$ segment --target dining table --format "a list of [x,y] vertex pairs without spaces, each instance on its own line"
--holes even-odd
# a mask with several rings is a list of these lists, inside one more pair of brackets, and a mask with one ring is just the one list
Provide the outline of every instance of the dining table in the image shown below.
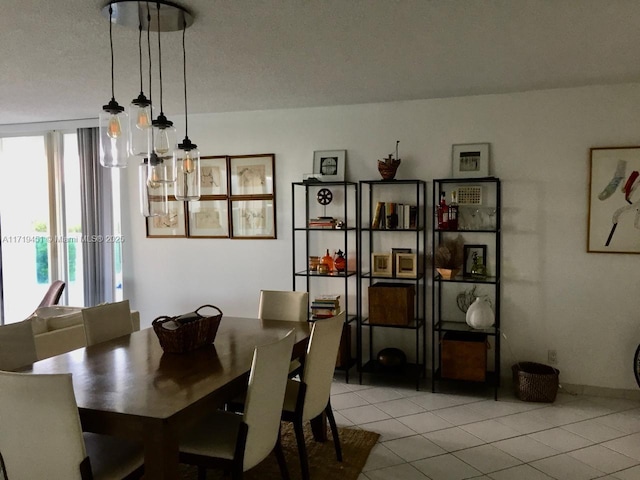
[[145,329],[98,344],[39,361],[23,371],[39,374],[71,373],[82,426],[84,431],[120,436],[141,441],[144,447],[145,478],[154,480],[177,479],[179,474],[179,435],[205,415],[246,390],[254,349],[258,345],[270,343],[282,338],[291,330],[296,331],[292,359],[304,355],[311,331],[309,323],[223,316],[214,342],[189,353],[164,353],[152,328]]

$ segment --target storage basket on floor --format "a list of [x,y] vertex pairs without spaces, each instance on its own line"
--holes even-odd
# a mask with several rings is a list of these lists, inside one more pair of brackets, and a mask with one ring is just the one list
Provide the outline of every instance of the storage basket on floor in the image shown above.
[[[171,353],[183,353],[191,351],[214,342],[220,323],[222,317],[222,313],[220,309],[212,305],[203,305],[193,312],[183,315],[174,317],[162,316],[153,320],[152,325],[164,352]],[[219,313],[215,315],[202,315],[199,311],[205,308],[215,309]]]
[[516,396],[521,400],[531,402],[554,402],[556,397],[559,385],[559,370],[547,365],[531,362],[520,362],[512,365],[514,387]]

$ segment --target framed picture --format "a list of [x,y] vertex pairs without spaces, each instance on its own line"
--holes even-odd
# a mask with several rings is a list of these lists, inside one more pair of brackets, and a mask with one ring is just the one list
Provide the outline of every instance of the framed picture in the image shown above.
[[147,237],[151,238],[178,237],[186,237],[185,202],[174,200],[169,200],[169,212],[167,215],[151,217],[147,217]]
[[591,148],[590,153],[590,178],[587,252],[608,253],[640,253],[640,147],[611,147],[607,148]]
[[477,178],[489,176],[489,143],[482,143],[478,144],[458,144],[452,146],[452,176],[455,178]]
[[212,195],[227,195],[227,156],[205,156],[200,158],[201,176],[201,196]]
[[232,238],[268,238],[272,239],[276,238],[276,231],[274,201],[273,199],[259,199],[255,200],[231,200],[232,216]]
[[474,269],[474,265],[482,265],[481,271],[486,273],[486,264],[487,245],[464,245],[463,250],[463,256],[464,260],[463,267],[463,276],[468,277],[479,276]]
[[417,265],[417,255],[414,253],[399,253],[396,255],[395,268],[395,273],[396,277],[416,278],[418,274]]
[[343,182],[344,180],[345,165],[346,161],[346,150],[331,150],[327,151],[314,151],[313,169],[313,173],[319,175],[322,181],[333,182]]
[[392,253],[371,253],[371,265],[372,275],[377,276],[392,276],[393,272],[392,267]]
[[395,247],[391,249],[392,257],[392,271],[394,272],[396,271],[397,259],[397,255],[400,253],[411,253],[411,248],[401,248]]
[[187,226],[188,236],[195,238],[224,238],[229,237],[228,212],[228,203],[227,199],[219,199],[215,200],[204,200],[187,202],[188,219]]
[[275,154],[263,154],[259,155],[229,156],[229,167],[231,176],[230,189],[230,194],[234,196],[257,195],[269,195],[274,193],[273,181],[274,177],[275,159]]

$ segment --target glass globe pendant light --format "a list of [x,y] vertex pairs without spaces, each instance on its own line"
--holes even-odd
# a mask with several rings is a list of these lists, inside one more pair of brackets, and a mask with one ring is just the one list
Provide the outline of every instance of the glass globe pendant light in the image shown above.
[[176,132],[172,122],[164,115],[163,108],[163,93],[161,51],[160,3],[157,3],[157,20],[158,42],[159,70],[160,102],[160,113],[157,118],[152,121],[153,129],[153,152],[156,156],[156,158],[149,157],[149,180],[155,182],[174,183],[176,178],[175,166],[173,158],[173,153],[176,143]]
[[123,106],[122,108],[115,99],[114,90],[114,60],[113,51],[112,28],[113,23],[112,18],[113,11],[111,5],[109,5],[109,30],[111,61],[111,91],[112,95],[111,99],[107,104],[103,106],[99,116],[99,136],[100,162],[103,167],[116,167],[121,168],[127,166],[129,136],[128,131],[128,116]]
[[177,200],[188,201],[194,201],[199,200],[201,192],[200,155],[196,145],[192,143],[188,136],[188,112],[186,72],[186,54],[185,41],[186,21],[183,25],[182,39],[183,47],[183,67],[184,89],[185,113],[185,137],[174,152],[174,163],[176,167],[176,175],[175,196]]
[[153,217],[166,215],[169,213],[168,184],[161,182],[153,182],[149,181],[149,159],[145,157],[139,167],[139,181],[140,209],[143,216],[148,217]]

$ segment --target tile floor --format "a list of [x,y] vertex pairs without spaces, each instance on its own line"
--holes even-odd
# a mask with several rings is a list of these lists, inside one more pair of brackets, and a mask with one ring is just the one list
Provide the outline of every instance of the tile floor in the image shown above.
[[331,400],[338,425],[362,428],[380,433],[381,437],[372,452],[358,480],[450,480],[473,479],[514,480],[584,480],[589,479],[640,480],[640,401],[590,396],[573,396],[560,393],[554,404],[521,402],[508,393],[502,393],[498,401],[486,397],[416,391],[410,387],[346,384],[341,378],[333,382]]

